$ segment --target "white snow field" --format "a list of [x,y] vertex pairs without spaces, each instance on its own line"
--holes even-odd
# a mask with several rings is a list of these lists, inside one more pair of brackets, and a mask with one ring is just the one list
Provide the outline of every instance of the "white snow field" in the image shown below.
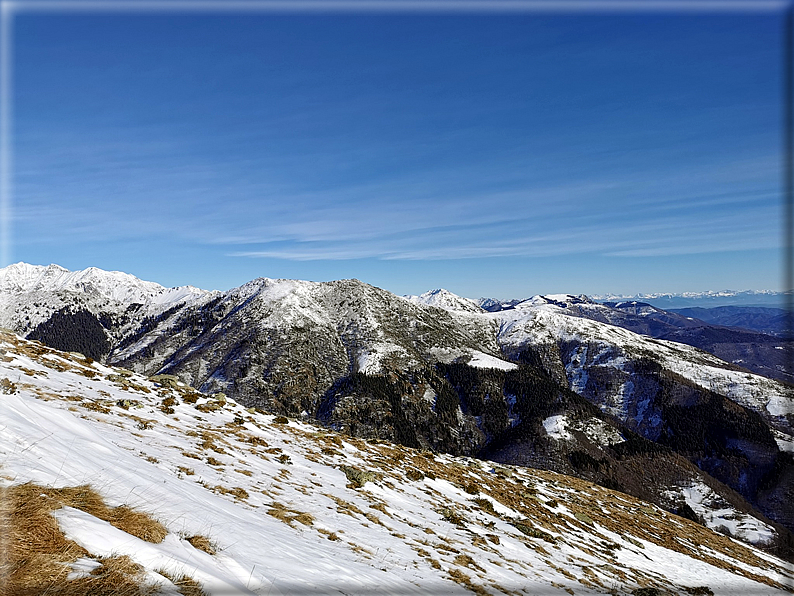
[[[127,505],[154,517],[169,531],[159,544],[142,540],[80,509],[65,506],[52,512],[61,531],[90,554],[72,561],[62,581],[73,581],[101,565],[101,557],[127,555],[144,569],[140,582],[163,594],[181,593],[168,578],[181,575],[195,579],[206,594],[530,594],[628,594],[643,586],[681,593],[762,595],[787,593],[794,579],[789,563],[628,496],[567,476],[349,438],[306,423],[274,417],[161,377],[159,382],[126,371],[103,366],[74,353],[62,353],[0,330],[0,487],[12,487],[31,482],[51,488],[91,485],[111,507]],[[215,546],[216,555],[194,548],[186,537],[204,535]],[[548,421],[551,432],[561,425]]]

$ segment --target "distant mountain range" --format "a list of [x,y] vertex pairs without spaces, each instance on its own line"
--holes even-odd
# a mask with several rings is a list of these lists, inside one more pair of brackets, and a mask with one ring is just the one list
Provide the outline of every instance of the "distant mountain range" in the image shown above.
[[[168,289],[116,272],[68,272],[61,267],[18,264],[0,270],[0,326],[60,350],[76,353],[147,376],[167,374],[207,394],[223,394],[246,406],[317,422],[352,435],[457,455],[469,455],[575,475],[633,495],[712,526],[733,527],[736,538],[753,539],[717,514],[722,504],[755,517],[774,529],[775,539],[765,546],[788,557],[793,551],[794,508],[790,496],[794,490],[794,392],[790,386],[687,344],[653,336],[674,334],[733,345],[762,343],[758,336],[708,324],[637,302],[600,304],[583,295],[546,295],[512,303],[476,302],[439,289],[419,296],[401,297],[357,280],[314,282],[260,278],[223,293],[187,288]],[[696,513],[687,500],[693,486],[705,484],[717,495],[709,512]]]
[[778,336],[784,336],[790,324],[786,309],[768,307],[722,306],[709,308],[698,307],[675,309],[671,309],[671,311],[684,316],[698,319],[713,325],[742,328]]
[[664,309],[672,309],[694,307],[709,308],[723,306],[767,306],[781,308],[785,308],[787,293],[769,290],[748,290],[742,291],[724,290],[718,291],[671,293],[656,293],[628,295],[609,294],[589,296],[594,300],[600,302],[642,301]]

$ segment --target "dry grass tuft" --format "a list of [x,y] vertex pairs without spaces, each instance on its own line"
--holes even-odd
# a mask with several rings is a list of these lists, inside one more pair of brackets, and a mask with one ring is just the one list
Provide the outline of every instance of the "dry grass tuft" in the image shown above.
[[188,542],[195,548],[203,551],[211,555],[215,555],[217,551],[208,538],[202,535],[193,535],[195,536],[190,536],[184,539]]
[[253,435],[246,437],[245,442],[257,446],[268,447],[268,443],[263,438]]
[[466,554],[459,554],[454,558],[453,562],[457,565],[467,567],[471,567],[480,570],[484,572],[485,570],[480,566],[476,563],[472,557]]
[[221,485],[215,485],[217,486],[207,487],[217,493],[224,494],[230,494],[234,496],[235,500],[244,500],[249,498],[249,494],[246,490],[241,487],[236,487],[228,488]]
[[116,527],[126,532],[143,540],[154,543],[160,543],[164,539],[168,532],[166,528],[147,514],[133,509],[126,506],[121,506],[109,510],[110,514],[107,518],[103,518]]
[[[126,556],[120,556],[97,559],[103,565],[92,571],[89,577],[81,578],[67,583],[67,585],[72,584],[74,588],[73,594],[105,595],[110,596],[123,595],[136,596],[142,593],[142,587],[140,581],[143,577],[143,568]],[[143,593],[152,593],[151,588]],[[59,590],[58,594],[64,593]]]
[[82,510],[109,523],[119,529],[148,542],[159,543],[164,539],[168,532],[162,524],[145,513],[133,509],[127,506],[123,506],[112,508],[107,506],[100,495],[87,485],[57,489],[43,487],[30,483],[6,489],[15,491],[20,499],[27,501],[28,506],[38,502],[46,505],[51,511],[66,505]]
[[0,573],[6,580],[4,584],[0,584],[0,594],[11,596],[19,594],[33,594],[64,582],[69,571],[62,564],[87,555],[87,551],[73,542],[67,540],[50,514],[53,508],[51,500],[41,495],[41,488],[31,484],[0,489],[0,532],[10,544],[0,551]]
[[60,596],[131,596],[146,593],[141,587],[142,569],[127,557],[116,557],[97,559],[102,565],[85,577],[67,580],[71,569],[68,564],[90,553],[64,536],[50,512],[63,506],[71,506],[105,519],[114,509],[108,508],[97,493],[85,486],[60,489],[51,489],[29,483],[0,489],[0,535],[7,541],[6,548],[0,549],[0,575],[5,579],[0,585],[0,596],[32,596],[44,593],[56,593]]
[[172,582],[183,596],[208,596],[206,592],[202,589],[200,584],[192,578],[184,575],[176,576],[163,570],[158,570],[159,574],[165,577]]
[[303,512],[297,515],[293,518],[300,523],[304,525],[310,526],[314,524],[314,519],[313,515],[307,512]]
[[464,586],[469,590],[481,596],[490,596],[490,593],[483,586],[472,583],[471,578],[466,574],[455,568],[448,570],[449,577],[457,583]]
[[312,526],[314,522],[314,516],[310,513],[289,509],[281,503],[275,502],[267,512],[270,515],[291,526],[296,521],[307,526]]
[[384,502],[379,501],[374,503],[370,504],[370,508],[379,511],[389,517],[393,517],[392,516],[387,510]]

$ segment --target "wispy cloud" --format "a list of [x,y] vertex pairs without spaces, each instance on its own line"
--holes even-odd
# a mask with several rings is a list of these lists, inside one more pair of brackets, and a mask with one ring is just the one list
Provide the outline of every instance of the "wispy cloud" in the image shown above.
[[390,260],[420,260],[463,259],[489,257],[533,257],[569,254],[597,254],[609,256],[654,256],[733,251],[739,249],[777,248],[781,246],[781,230],[771,229],[768,222],[774,221],[777,205],[761,207],[724,214],[716,212],[707,217],[695,218],[670,214],[664,217],[613,221],[607,214],[596,218],[590,214],[574,217],[566,215],[556,219],[552,216],[511,218],[491,218],[480,222],[407,228],[401,228],[398,217],[383,216],[393,225],[381,234],[371,230],[359,234],[351,233],[349,227],[340,227],[340,237],[333,238],[325,227],[321,238],[306,240],[295,235],[283,234],[281,241],[256,243],[248,249],[229,252],[229,256],[297,260],[332,260],[366,258]]
[[[453,172],[411,176],[314,192],[267,181],[267,176],[238,179],[221,162],[208,169],[200,163],[141,164],[139,168],[126,163],[108,167],[88,180],[75,172],[76,185],[67,171],[49,170],[63,184],[47,186],[48,193],[63,188],[63,197],[45,194],[34,181],[36,172],[23,172],[18,189],[25,198],[14,212],[19,244],[104,241],[172,236],[193,243],[218,246],[227,256],[302,261],[340,260],[370,258],[389,260],[426,260],[590,254],[628,257],[685,254],[780,246],[780,231],[772,225],[778,218],[778,201],[774,186],[777,163],[768,157],[746,164],[741,161],[671,172],[647,172],[620,178],[593,177],[560,185],[525,182],[503,190],[445,188],[433,176],[445,181]],[[156,153],[174,149],[164,144]]]

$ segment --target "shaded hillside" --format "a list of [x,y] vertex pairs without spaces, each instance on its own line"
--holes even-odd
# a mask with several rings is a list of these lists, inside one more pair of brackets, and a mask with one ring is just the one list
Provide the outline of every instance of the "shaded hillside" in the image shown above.
[[723,306],[708,308],[698,307],[669,309],[670,311],[687,317],[692,317],[713,325],[742,328],[776,336],[781,336],[785,333],[788,322],[785,309],[760,306]]

